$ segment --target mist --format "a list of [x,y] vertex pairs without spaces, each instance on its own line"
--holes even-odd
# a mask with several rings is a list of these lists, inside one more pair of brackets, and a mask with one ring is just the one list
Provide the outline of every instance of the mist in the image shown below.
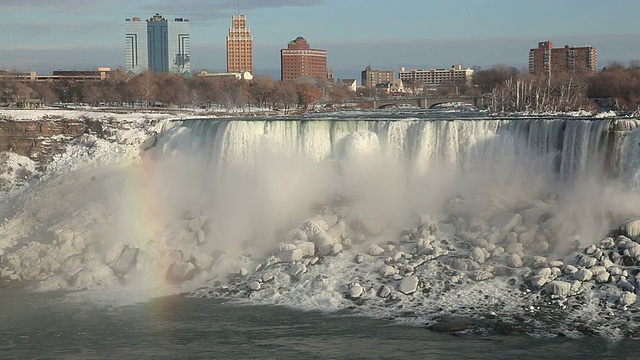
[[[500,231],[496,247],[528,234],[525,253],[561,258],[579,241],[581,245],[595,244],[617,227],[621,221],[640,213],[640,199],[633,186],[634,172],[630,170],[613,177],[608,170],[611,166],[581,158],[587,151],[568,152],[530,132],[525,136],[509,120],[447,121],[355,121],[323,120],[295,121],[193,120],[173,123],[158,134],[154,145],[127,162],[105,166],[87,166],[62,175],[55,170],[32,190],[40,195],[29,200],[16,195],[15,215],[5,226],[7,258],[26,279],[45,278],[42,288],[110,286],[116,284],[166,284],[168,269],[175,264],[201,264],[192,286],[254,265],[249,259],[266,259],[286,247],[294,230],[302,231],[310,219],[324,221],[326,215],[342,214],[338,222],[344,222],[343,238],[361,239],[344,243],[366,253],[368,246],[395,241],[403,230],[418,231],[426,215],[443,225],[441,236],[471,241],[490,238],[497,218],[514,213],[521,218],[518,226]],[[76,143],[73,153],[88,159],[106,143]],[[633,168],[635,146],[620,147],[620,166]],[[384,229],[381,233],[363,235],[359,223],[364,220],[377,224]],[[118,257],[125,253],[132,259],[116,266]],[[589,148],[594,144],[573,142],[577,149]],[[531,147],[530,139],[549,147]],[[225,254],[214,267],[210,264],[221,254]],[[575,133],[576,139],[594,138]]]
[[[217,131],[214,136],[183,129],[165,134],[166,138],[144,158],[145,185],[156,197],[156,222],[161,217],[164,224],[184,222],[184,214],[197,208],[208,220],[207,243],[199,245],[199,251],[223,250],[236,255],[247,252],[266,257],[278,243],[284,240],[287,232],[317,214],[321,206],[349,206],[351,217],[378,219],[387,222],[391,238],[401,230],[416,226],[420,214],[427,214],[446,223],[459,216],[469,222],[476,217],[489,224],[492,218],[502,213],[518,212],[542,204],[554,209],[548,215],[571,224],[571,234],[557,234],[559,241],[581,240],[586,243],[595,243],[624,218],[638,212],[636,195],[628,192],[617,180],[608,178],[598,168],[579,178],[567,179],[557,172],[558,153],[539,154],[529,151],[511,134],[487,134],[478,130],[479,137],[461,133],[456,135],[457,143],[447,144],[448,139],[423,138],[421,143],[413,143],[412,153],[400,152],[372,131],[355,131],[334,137],[333,145],[323,144],[322,135],[306,145],[295,142],[288,144],[277,136],[263,133],[265,124],[259,122],[246,133],[234,134],[247,130],[243,124]],[[173,236],[168,242],[176,248],[182,244],[186,253],[195,240]],[[446,207],[452,199],[460,199],[454,214]]]

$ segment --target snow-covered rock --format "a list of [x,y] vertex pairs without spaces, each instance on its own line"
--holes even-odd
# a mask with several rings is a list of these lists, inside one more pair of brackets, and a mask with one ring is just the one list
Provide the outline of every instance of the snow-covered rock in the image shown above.
[[477,247],[473,249],[470,255],[473,260],[481,264],[485,262],[485,257],[486,259],[485,253],[482,248],[479,248]]
[[506,214],[501,214],[495,217],[491,221],[491,225],[499,230],[501,234],[507,234],[513,230],[517,226],[521,224],[522,218],[520,214],[516,213],[504,213]]
[[385,253],[385,249],[384,249],[378,245],[374,244],[372,244],[369,249],[368,254],[372,256],[379,256]]
[[574,279],[581,281],[588,281],[592,279],[593,275],[593,273],[588,269],[580,269],[572,275]]
[[302,260],[303,256],[302,250],[298,249],[300,248],[293,248],[295,249],[283,251],[282,253],[278,254],[278,258],[283,262],[293,262]]
[[636,294],[628,292],[624,292],[620,297],[619,301],[622,306],[627,306],[634,305],[636,302],[637,297]]
[[509,254],[511,255],[507,256],[507,265],[514,268],[519,268],[523,266],[524,264],[521,257],[517,254]]

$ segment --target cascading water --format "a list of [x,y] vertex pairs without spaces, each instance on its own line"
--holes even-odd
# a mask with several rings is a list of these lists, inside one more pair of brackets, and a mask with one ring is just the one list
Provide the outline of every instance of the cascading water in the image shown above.
[[345,137],[357,132],[371,132],[376,136],[385,155],[397,158],[405,164],[408,170],[422,173],[427,172],[432,164],[447,164],[464,172],[479,161],[490,162],[497,156],[536,156],[547,160],[549,168],[566,179],[574,179],[583,176],[599,176],[612,169],[617,169],[613,175],[628,174],[633,165],[632,145],[628,144],[622,149],[614,129],[622,126],[632,129],[637,125],[636,121],[600,119],[554,119],[519,118],[515,119],[502,119],[382,120],[247,120],[203,120],[183,121],[168,127],[159,135],[163,152],[189,148],[196,153],[211,156],[214,164],[223,165],[232,162],[244,163],[254,161],[257,154],[263,151],[301,155],[313,161],[333,159],[341,155],[336,151]]

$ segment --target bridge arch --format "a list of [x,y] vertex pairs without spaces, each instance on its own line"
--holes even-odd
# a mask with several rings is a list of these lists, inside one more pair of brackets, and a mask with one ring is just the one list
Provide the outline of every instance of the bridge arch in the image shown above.
[[420,103],[420,99],[410,98],[404,99],[392,99],[380,100],[374,101],[374,107],[379,109],[383,109],[399,105],[409,105],[416,106],[422,108],[422,104]]
[[479,108],[484,106],[484,96],[480,95],[454,95],[452,96],[433,96],[411,97],[403,97],[383,99],[375,99],[371,101],[372,108],[382,109],[397,105],[410,105],[417,106],[424,109],[429,108],[445,103],[461,103],[474,105]]
[[450,103],[466,104],[467,105],[477,106],[475,102],[473,100],[455,101],[449,100],[445,100],[447,101],[435,102],[431,103],[430,101],[428,104],[428,109],[433,109],[437,107],[439,105]]

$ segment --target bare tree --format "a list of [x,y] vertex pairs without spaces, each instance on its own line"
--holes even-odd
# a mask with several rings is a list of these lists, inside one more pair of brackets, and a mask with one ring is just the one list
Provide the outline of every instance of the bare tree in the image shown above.
[[322,90],[319,88],[309,83],[303,82],[296,85],[296,88],[298,96],[298,103],[306,110],[310,106],[314,106],[322,97]]
[[157,93],[156,100],[161,102],[170,107],[175,105],[182,106],[186,104],[190,99],[188,87],[185,78],[179,75],[171,73],[163,73],[155,75],[155,83],[157,87]]
[[154,74],[151,72],[147,71],[132,78],[131,78],[127,85],[128,98],[132,103],[141,102],[144,107],[148,107],[156,99],[158,92],[158,88]]
[[45,82],[43,83],[38,83],[34,86],[34,90],[36,91],[38,98],[42,100],[46,103],[51,104],[59,101],[59,99],[54,92],[52,88],[52,84],[49,82]]
[[341,83],[337,83],[332,87],[330,92],[329,97],[332,103],[340,105],[344,105],[344,103],[352,98],[352,94],[345,84]]
[[275,90],[276,86],[276,81],[269,75],[258,75],[253,78],[250,84],[248,91],[250,95],[256,102],[258,107],[262,108],[265,103],[266,103],[269,96]]

